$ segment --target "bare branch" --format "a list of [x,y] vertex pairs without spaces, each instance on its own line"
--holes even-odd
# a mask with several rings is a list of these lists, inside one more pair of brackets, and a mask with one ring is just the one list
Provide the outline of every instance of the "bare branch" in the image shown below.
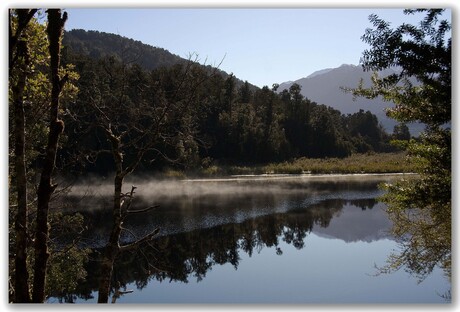
[[137,235],[135,235],[135,233],[129,229],[125,228],[126,227],[121,227],[121,230],[124,231],[128,232],[133,238],[137,239]]
[[127,213],[130,214],[142,213],[147,212],[156,208],[160,207],[160,205],[153,205],[155,206],[151,206],[143,209],[131,210],[127,210]]
[[136,248],[143,243],[152,240],[159,232],[159,228],[154,229],[151,233],[136,241],[132,243],[125,245],[119,247],[119,251],[121,252],[135,249]]

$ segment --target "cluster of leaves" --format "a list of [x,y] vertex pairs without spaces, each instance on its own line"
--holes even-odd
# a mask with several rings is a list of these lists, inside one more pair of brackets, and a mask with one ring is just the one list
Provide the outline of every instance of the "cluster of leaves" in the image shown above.
[[426,130],[419,140],[411,140],[403,144],[419,175],[416,179],[404,180],[387,187],[388,193],[382,199],[388,204],[390,217],[394,220],[393,232],[401,243],[401,251],[392,255],[387,266],[381,269],[386,272],[396,270],[403,267],[423,279],[438,265],[443,268],[449,278],[451,277],[451,134],[450,126],[452,98],[451,91],[451,53],[450,22],[442,19],[443,9],[419,9],[415,10],[405,10],[406,14],[426,14],[418,25],[404,24],[394,29],[390,28],[390,24],[375,15],[369,16],[374,28],[367,29],[362,39],[372,47],[363,54],[362,62],[365,69],[377,71],[397,65],[402,70],[399,74],[386,77],[380,77],[374,74],[372,87],[367,89],[361,85],[354,91],[354,95],[372,98],[379,96],[395,103],[395,107],[387,112],[390,116],[402,122],[421,122],[426,124]]
[[[40,23],[39,20],[44,13],[38,10],[39,17],[31,19],[25,31],[25,35],[30,56],[30,62],[27,69],[27,78],[24,90],[25,139],[26,143],[25,148],[28,181],[37,181],[39,173],[37,169],[44,156],[44,149],[48,132],[47,122],[50,97],[51,84],[47,70],[49,66],[48,38],[46,32],[46,25]],[[9,160],[10,168],[9,177],[11,185],[14,185],[15,176],[15,172],[12,168],[15,156],[13,147],[14,147],[15,122],[10,122],[14,116],[14,106],[12,105],[12,87],[16,82],[19,71],[17,67],[13,67],[10,72],[9,83],[9,130],[8,134],[9,138]],[[75,84],[79,77],[78,73],[74,69],[73,65],[69,64],[60,68],[60,77],[67,75],[70,80],[64,86],[61,99],[62,103],[68,103],[74,101],[79,91]],[[36,185],[32,182],[29,186],[31,198],[35,198]],[[16,26],[16,22],[13,22],[13,31]],[[14,199],[14,192],[9,192]]]
[[451,205],[451,167],[450,132],[442,129],[436,129],[424,134],[419,142],[413,141],[407,144],[408,154],[415,167],[415,171],[420,173],[418,179],[406,179],[393,184],[386,185],[387,193],[381,198],[388,206],[389,215],[394,224],[393,233],[400,241],[402,248],[402,253],[392,253],[387,266],[383,270],[389,272],[404,267],[410,272],[416,275],[422,281],[437,266],[443,268],[447,277],[451,279],[452,218]]
[[[23,56],[15,48],[10,46],[9,91],[9,177],[9,247],[10,301],[22,300],[26,301],[31,300],[26,298],[18,299],[17,289],[15,283],[17,277],[22,278],[27,286],[26,292],[31,293],[36,286],[33,282],[34,274],[33,266],[37,256],[33,251],[34,241],[34,234],[37,230],[36,222],[37,208],[37,181],[40,177],[49,131],[49,114],[52,84],[49,75],[50,62],[49,43],[46,23],[41,23],[40,19],[44,18],[45,14],[42,10],[16,10],[12,9],[9,13],[10,21],[10,41],[13,33],[17,37],[18,45],[22,45]],[[55,283],[50,280],[46,282],[51,293],[58,287],[64,287],[69,290],[74,289],[79,275],[84,274],[83,264],[85,256],[79,248],[60,247],[60,257],[54,257],[54,253],[47,265],[48,272],[55,266],[60,266],[59,270],[55,272],[63,283]],[[73,101],[78,91],[74,83],[78,79],[78,75],[71,65],[59,68],[59,78],[67,76],[67,83],[63,85],[61,101],[66,102]],[[23,180],[17,169],[17,142],[23,137],[21,148],[23,152],[22,162],[25,170]],[[59,221],[61,226],[69,226],[64,231],[70,231],[70,227],[78,227],[81,223],[79,219],[68,220],[69,216],[62,216]],[[26,268],[24,276],[17,275],[15,261],[19,254],[24,255]],[[20,183],[26,191],[22,196],[26,203],[22,206],[18,195],[18,181],[25,181]],[[75,262],[72,266],[66,259],[70,254],[74,257],[80,257],[81,261]],[[24,219],[19,232],[17,227],[21,207]],[[25,238],[26,244],[20,247],[19,236]],[[20,15],[30,15],[30,20],[25,21]],[[51,242],[57,237],[55,232],[49,238]],[[20,123],[16,122],[21,110]],[[20,88],[20,79],[23,79],[23,86]],[[55,247],[50,243],[50,250]],[[19,34],[18,29],[23,29]]]

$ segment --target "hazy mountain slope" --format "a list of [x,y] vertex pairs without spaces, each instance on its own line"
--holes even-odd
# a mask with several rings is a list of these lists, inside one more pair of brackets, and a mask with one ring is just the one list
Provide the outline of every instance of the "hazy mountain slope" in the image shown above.
[[[397,122],[385,116],[385,108],[394,104],[377,99],[373,100],[362,98],[357,98],[355,102],[352,95],[344,92],[341,87],[357,87],[362,77],[366,86],[370,86],[372,73],[363,71],[361,66],[349,65],[345,64],[337,68],[320,70],[304,78],[299,79],[293,82],[281,83],[278,92],[288,88],[294,83],[299,84],[302,88],[301,93],[309,99],[320,104],[325,104],[339,110],[344,114],[355,113],[361,109],[370,111],[377,116],[380,122],[389,133],[392,133],[394,126]],[[413,135],[419,133],[422,128],[420,125],[408,125]],[[387,76],[395,72],[392,70],[386,70],[380,73]]]

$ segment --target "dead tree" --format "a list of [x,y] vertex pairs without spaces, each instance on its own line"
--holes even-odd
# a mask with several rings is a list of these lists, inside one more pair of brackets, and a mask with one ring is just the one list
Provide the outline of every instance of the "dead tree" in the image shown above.
[[[158,158],[174,161],[173,157],[165,153],[162,147],[166,146],[173,147],[178,138],[189,130],[179,129],[179,122],[197,100],[198,88],[213,75],[217,74],[217,70],[211,73],[204,71],[197,62],[191,60],[172,69],[160,71],[157,77],[152,73],[147,73],[138,66],[125,63],[114,58],[108,58],[95,63],[92,69],[99,76],[79,83],[88,83],[92,91],[87,93],[80,93],[82,103],[77,103],[79,111],[75,115],[80,128],[86,133],[102,133],[106,141],[99,141],[99,148],[88,152],[85,158],[96,161],[102,153],[110,153],[114,168],[112,215],[112,229],[107,243],[101,256],[98,303],[108,303],[112,285],[112,274],[114,263],[119,253],[134,249],[141,244],[150,240],[159,232],[156,228],[143,237],[136,237],[128,244],[121,244],[120,239],[124,231],[132,235],[131,230],[123,228],[123,220],[132,214],[150,211],[153,207],[134,210],[130,208],[135,192],[135,186],[128,192],[123,192],[124,179],[131,174],[144,162],[151,162]],[[174,80],[174,90],[165,90],[162,79],[162,74],[169,75],[167,81]]]

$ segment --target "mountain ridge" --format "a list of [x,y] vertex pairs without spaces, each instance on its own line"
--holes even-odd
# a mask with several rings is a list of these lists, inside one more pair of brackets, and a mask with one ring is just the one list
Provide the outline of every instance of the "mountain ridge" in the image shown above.
[[[344,64],[338,67],[318,70],[303,78],[279,84],[278,92],[289,88],[292,84],[297,83],[302,87],[301,94],[319,104],[324,104],[338,110],[343,114],[353,114],[361,109],[375,114],[386,131],[390,134],[397,122],[387,117],[383,109],[389,105],[381,100],[372,100],[361,98],[354,100],[352,95],[344,92],[341,87],[355,88],[363,77],[365,86],[370,86],[372,73],[363,71],[360,65]],[[189,61],[171,53],[166,49],[143,43],[140,41],[114,34],[91,30],[73,29],[65,32],[63,42],[65,49],[86,55],[96,59],[108,56],[115,56],[128,62],[134,62],[148,70],[152,70],[162,67],[168,67]],[[410,130],[413,135],[421,131],[421,127],[416,125],[408,125]],[[218,68],[219,73],[225,78],[231,75]],[[242,80],[235,77],[237,87],[245,84]],[[390,69],[381,73],[390,74],[396,72]],[[261,89],[249,83],[251,90]],[[201,65],[209,69],[213,69],[211,65]]]
[[[360,110],[369,111],[376,115],[381,124],[387,132],[392,133],[394,127],[398,122],[386,116],[385,108],[393,107],[393,103],[383,101],[381,98],[374,99],[358,98],[354,99],[352,94],[346,92],[341,88],[353,88],[357,87],[362,79],[365,87],[370,87],[372,72],[365,72],[360,65],[343,64],[335,68],[328,68],[317,71],[303,78],[292,81],[284,82],[279,84],[278,92],[288,89],[295,83],[301,86],[301,94],[312,101],[330,106],[344,114],[352,114]],[[413,136],[416,135],[424,128],[419,124],[407,124]],[[384,77],[398,72],[394,69],[387,69],[378,73]]]
[[[141,41],[115,34],[93,30],[74,29],[64,32],[63,42],[64,48],[69,49],[73,52],[89,56],[94,59],[110,56],[114,56],[128,63],[136,63],[145,69],[152,70],[162,67],[170,67],[177,64],[184,64],[189,60],[172,53],[166,49],[141,42]],[[217,67],[217,70],[225,79],[231,75]],[[235,76],[237,86],[243,85],[244,81]],[[215,67],[209,65],[205,65],[201,64],[201,66],[210,69]],[[248,82],[251,89],[256,89],[257,87]],[[193,61],[193,54],[190,61]]]

